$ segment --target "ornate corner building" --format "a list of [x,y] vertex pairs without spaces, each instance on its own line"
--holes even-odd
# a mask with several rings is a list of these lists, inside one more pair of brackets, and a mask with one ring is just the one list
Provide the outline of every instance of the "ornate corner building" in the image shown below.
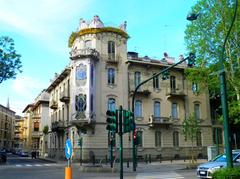
[[[73,32],[69,40],[70,54],[70,65],[59,74],[55,78],[46,90],[50,95],[49,110],[49,114],[51,122],[49,135],[48,156],[59,159],[64,158],[64,148],[66,139],[70,138],[73,145],[73,159],[80,159],[80,153],[83,160],[89,160],[93,155],[97,159],[103,159],[109,155],[109,145],[108,132],[106,129],[106,111],[116,109],[121,105],[126,109],[131,109],[132,96],[136,86],[160,71],[174,63],[174,59],[169,57],[165,54],[164,59],[152,59],[148,57],[139,57],[137,52],[127,52],[127,41],[129,37],[126,31],[126,21],[119,28],[111,27],[105,27],[103,23],[98,16],[94,16],[93,20],[88,23],[81,18],[78,32]],[[194,145],[195,155],[207,156],[207,147],[213,143],[209,99],[207,90],[201,94],[196,94],[197,85],[190,82],[185,78],[184,71],[188,66],[185,64],[181,64],[169,71],[169,78],[162,80],[161,76],[157,77],[140,87],[137,93],[135,101],[135,115],[136,127],[140,132],[141,138],[137,152],[139,157],[151,154],[153,158],[163,157],[164,158],[185,157],[188,153],[191,147],[191,143],[184,140],[182,133],[182,123],[185,118],[194,113],[196,118],[200,121],[200,131],[197,135],[197,139]],[[131,158],[132,139],[130,134],[124,134],[124,158]],[[118,138],[116,136],[115,155],[118,155]],[[81,138],[81,144],[78,143]]]

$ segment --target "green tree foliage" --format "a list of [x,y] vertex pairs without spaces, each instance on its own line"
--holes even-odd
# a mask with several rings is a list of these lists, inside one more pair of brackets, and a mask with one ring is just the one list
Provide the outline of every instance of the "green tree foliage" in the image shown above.
[[20,59],[21,55],[17,54],[17,53],[14,47],[14,40],[6,36],[2,36],[1,38],[0,36],[0,83],[8,79],[15,78],[18,72],[22,73],[21,69],[22,65]]
[[44,126],[43,130],[43,134],[46,135],[48,133],[49,129],[48,125]]
[[[185,40],[188,50],[196,53],[196,68],[186,70],[187,78],[192,81],[199,84],[200,90],[204,90],[207,86],[211,95],[220,94],[220,83],[218,77],[220,66],[220,60],[222,52],[223,43],[231,24],[233,18],[235,5],[235,0],[226,0],[222,1],[212,0],[199,0],[192,8],[192,12],[196,13],[200,13],[197,20],[189,23],[185,31]],[[240,40],[240,7],[238,7],[237,17],[236,19],[230,35],[227,41],[224,56],[224,64],[226,73],[227,87],[227,92],[229,105],[230,117],[233,121],[237,122],[239,121],[240,107]]]
[[185,118],[182,124],[183,126],[182,131],[184,138],[185,136],[185,141],[189,141],[190,139],[192,149],[191,152],[191,160],[192,158],[191,162],[194,163],[194,143],[197,139],[197,133],[200,132],[200,124],[199,126],[200,121],[197,119],[196,119],[194,114],[192,115],[191,115],[187,118]]

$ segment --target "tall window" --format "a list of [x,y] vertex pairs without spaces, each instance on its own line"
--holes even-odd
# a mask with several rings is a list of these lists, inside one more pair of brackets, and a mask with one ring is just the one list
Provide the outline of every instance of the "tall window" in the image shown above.
[[194,106],[194,114],[196,119],[200,119],[200,104],[199,103],[195,103]]
[[116,109],[116,102],[114,98],[109,98],[108,101],[108,110],[113,111]]
[[198,146],[202,146],[202,140],[201,133],[199,130],[196,134],[196,145]]
[[161,131],[155,131],[155,146],[157,147],[161,147],[162,146],[161,141]]
[[192,89],[193,93],[199,92],[198,91],[198,84],[194,82],[192,84]]
[[176,77],[174,76],[170,76],[170,82],[171,92],[175,93],[176,91]]
[[[134,77],[135,89],[141,82],[141,73],[139,72],[135,72]],[[140,88],[139,87],[139,89],[140,89]]]
[[178,131],[174,131],[173,134],[173,146],[175,147],[179,147],[179,132]]
[[177,104],[175,101],[173,104],[172,102],[172,112],[171,117],[174,118],[178,118]]
[[33,127],[33,131],[37,132],[38,130],[39,132],[39,122],[34,122]]
[[108,59],[111,60],[115,60],[115,42],[113,41],[108,41]]
[[155,101],[154,104],[154,117],[156,117],[160,118],[161,116],[160,103],[159,101]]
[[222,132],[222,128],[213,128],[213,140],[214,144],[222,144],[223,143]]
[[115,82],[115,69],[113,68],[109,68],[108,71],[108,84],[113,85]]
[[[159,89],[159,76],[155,77],[153,79],[153,88],[155,89]],[[153,75],[155,75],[154,73]]]
[[135,117],[142,117],[142,102],[139,100],[138,99],[135,103],[135,111],[134,109],[135,115],[134,113]]

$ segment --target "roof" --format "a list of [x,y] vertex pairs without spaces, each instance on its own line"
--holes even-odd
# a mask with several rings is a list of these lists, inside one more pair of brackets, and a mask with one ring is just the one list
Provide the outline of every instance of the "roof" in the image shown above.
[[60,84],[63,80],[64,79],[70,74],[71,70],[68,66],[67,68],[64,69],[61,74],[57,76],[57,77],[50,85],[46,90],[49,94],[58,84]]
[[30,108],[34,106],[34,104],[29,104],[24,108],[25,109],[21,112],[24,113]]

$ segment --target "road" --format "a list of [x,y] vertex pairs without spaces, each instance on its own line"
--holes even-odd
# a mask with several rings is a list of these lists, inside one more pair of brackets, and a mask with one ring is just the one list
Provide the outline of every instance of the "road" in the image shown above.
[[[38,159],[34,159],[22,157],[15,156],[11,155],[12,156],[8,156],[8,161],[6,165],[0,165],[0,179],[64,179],[64,167],[67,165],[64,163],[54,163]],[[196,170],[189,170],[183,169],[183,166],[179,164],[162,164],[155,162],[157,163],[145,164],[139,164],[138,169],[137,167],[137,172],[132,172],[131,168],[127,168],[124,164],[124,179],[196,179]],[[119,172],[115,173],[107,172],[103,173],[89,172],[83,172],[80,169],[79,164],[73,164],[72,167],[73,171],[73,175],[72,179],[115,179],[119,178]]]

